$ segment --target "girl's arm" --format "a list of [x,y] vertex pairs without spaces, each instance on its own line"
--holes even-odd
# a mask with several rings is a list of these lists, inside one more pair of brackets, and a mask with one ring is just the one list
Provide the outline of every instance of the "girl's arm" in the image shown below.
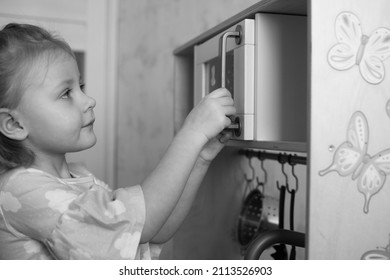
[[153,243],[164,243],[170,239],[178,229],[188,214],[195,198],[202,181],[212,161],[225,145],[231,136],[231,134],[227,133],[211,140],[203,149],[194,166],[186,184],[183,192],[174,210],[160,231],[152,240]]
[[[235,114],[236,113],[230,93],[225,89],[218,89],[205,97],[190,113],[186,119],[182,128],[177,134],[163,157],[155,169],[145,180],[141,185],[144,193],[146,209],[146,219],[141,238],[141,243],[148,242],[159,232],[175,208],[183,192],[188,179],[201,151],[207,142],[217,136],[224,128],[230,124],[230,120],[227,116]],[[204,167],[195,169],[201,171]]]

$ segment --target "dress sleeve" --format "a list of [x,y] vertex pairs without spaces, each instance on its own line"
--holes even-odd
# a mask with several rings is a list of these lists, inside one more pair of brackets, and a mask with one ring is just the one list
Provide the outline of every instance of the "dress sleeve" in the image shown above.
[[136,259],[155,258],[159,253],[159,247],[147,244],[140,244],[141,235],[145,220],[145,209],[143,193],[140,186],[121,188],[114,191],[110,191],[95,184],[85,191],[81,191],[42,173],[20,175],[14,178],[3,191],[12,203],[11,207],[5,211],[4,215],[8,223],[16,232],[43,242],[55,258],[60,259]]

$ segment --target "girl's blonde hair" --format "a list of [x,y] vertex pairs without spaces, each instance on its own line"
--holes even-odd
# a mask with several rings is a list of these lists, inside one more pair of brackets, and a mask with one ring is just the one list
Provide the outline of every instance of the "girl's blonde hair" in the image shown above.
[[[47,31],[37,26],[26,24],[9,23],[0,32],[0,108],[16,109],[28,85],[27,78],[29,72],[36,61],[44,55],[52,55],[58,53],[66,53],[74,57],[74,55],[70,47],[64,40],[53,35]],[[0,133],[0,173],[13,168],[23,166],[28,167],[34,162],[34,153],[23,145],[21,141],[11,139]]]

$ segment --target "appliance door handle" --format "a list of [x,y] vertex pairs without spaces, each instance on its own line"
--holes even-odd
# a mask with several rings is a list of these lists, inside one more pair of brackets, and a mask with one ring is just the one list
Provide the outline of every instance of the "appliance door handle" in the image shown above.
[[235,31],[229,31],[225,32],[222,36],[221,53],[221,87],[224,88],[226,87],[226,59],[227,39],[230,37],[235,37],[236,39],[236,44],[240,44],[241,43],[242,33],[242,29],[240,25],[238,25]]
[[[237,45],[241,43],[242,35],[242,27],[238,24],[235,31],[228,31],[223,34],[221,38],[222,39],[221,50],[221,86],[222,88],[226,88],[226,59],[227,39],[230,37],[235,37],[235,41]],[[241,126],[240,119],[237,117],[231,117],[232,123],[232,124],[225,129],[234,131],[234,135],[238,137],[239,136],[241,135]]]

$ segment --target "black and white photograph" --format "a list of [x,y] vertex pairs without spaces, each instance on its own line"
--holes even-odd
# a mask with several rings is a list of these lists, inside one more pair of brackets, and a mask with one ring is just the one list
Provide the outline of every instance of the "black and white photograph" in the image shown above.
[[[335,265],[333,274],[328,270],[323,277],[343,277],[350,269],[359,267],[354,275],[372,277],[384,269],[390,256],[390,147],[390,2],[385,0],[40,0],[0,0],[0,266],[15,272],[22,265],[35,270],[26,275],[34,275],[49,263],[70,273],[72,266],[83,266],[75,260],[89,260],[85,266],[111,270],[104,278],[171,279],[254,279],[260,277],[316,277],[319,268]],[[306,271],[312,260],[318,261],[314,270]],[[42,260],[30,266],[28,260]],[[345,267],[337,261],[348,261]]]

